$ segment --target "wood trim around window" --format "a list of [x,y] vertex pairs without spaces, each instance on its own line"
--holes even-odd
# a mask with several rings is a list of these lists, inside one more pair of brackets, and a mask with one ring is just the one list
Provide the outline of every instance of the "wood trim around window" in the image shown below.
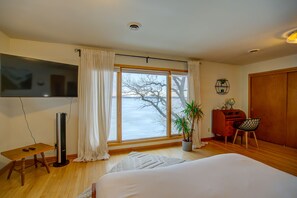
[[130,145],[144,143],[154,142],[165,141],[169,140],[182,139],[182,136],[180,135],[176,135],[169,137],[166,136],[164,137],[148,138],[138,139],[122,141],[123,142],[108,142],[108,146],[113,146]]
[[169,140],[180,139],[183,137],[179,134],[171,134],[171,116],[168,116],[167,123],[167,127],[166,136],[162,137],[155,137],[138,139],[128,140],[122,140],[122,98],[121,100],[122,94],[122,69],[148,70],[155,71],[164,71],[168,72],[167,77],[167,115],[171,115],[171,94],[172,78],[171,73],[174,72],[187,73],[188,71],[189,70],[175,69],[167,68],[151,67],[132,65],[119,64],[115,64],[115,67],[118,67],[119,69],[117,72],[117,136],[116,140],[114,140],[108,141],[108,145],[111,146],[116,146],[127,145],[143,143],[153,142],[164,141]]
[[172,103],[171,105],[172,100],[171,95],[172,79],[171,72],[169,72],[167,76],[167,121],[166,119],[167,123],[167,137],[171,137],[172,128],[171,125],[171,111]]
[[120,143],[122,139],[122,102],[121,98],[122,92],[122,77],[121,72],[122,74],[122,70],[121,68],[119,72],[117,72],[117,100],[116,98],[117,104],[117,138],[116,142],[118,142]]
[[181,146],[182,144],[182,142],[181,141],[177,141],[175,142],[170,142],[157,144],[149,145],[139,146],[123,148],[118,148],[109,150],[109,153],[110,155],[119,154],[129,153],[135,151],[140,151],[156,149],[160,149],[168,147]]
[[119,64],[115,64],[115,67],[117,67],[125,69],[133,69],[146,70],[159,71],[176,72],[183,72],[187,73],[189,71],[187,70],[180,69],[164,68],[155,67],[147,66],[143,66],[131,65]]

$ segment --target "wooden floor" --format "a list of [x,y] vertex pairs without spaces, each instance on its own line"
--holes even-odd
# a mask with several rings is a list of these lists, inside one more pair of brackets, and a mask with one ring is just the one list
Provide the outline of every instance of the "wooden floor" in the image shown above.
[[[60,168],[51,167],[51,173],[47,174],[46,170],[43,166],[36,169],[33,167],[26,169],[25,180],[25,185],[21,187],[19,173],[13,172],[10,180],[6,180],[8,171],[0,176],[0,198],[9,197],[30,197],[34,198],[39,197],[76,197],[94,182],[95,182],[123,158],[128,154],[119,154],[111,156],[110,160],[85,163],[78,163],[72,162],[67,166]],[[273,144],[261,141],[259,141],[259,149],[251,145],[247,150],[239,144],[234,145],[230,143],[226,145],[221,141],[212,140],[206,147],[192,152],[183,152],[180,147],[174,147],[144,151],[143,152],[171,157],[182,158],[188,160],[193,160],[215,155],[225,153],[239,153],[257,160],[276,168],[297,176],[297,149],[294,149]]]

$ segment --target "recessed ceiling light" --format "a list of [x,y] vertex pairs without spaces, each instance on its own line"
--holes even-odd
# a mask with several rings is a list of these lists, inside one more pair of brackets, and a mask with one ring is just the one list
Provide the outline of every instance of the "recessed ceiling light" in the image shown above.
[[132,22],[128,24],[130,30],[137,31],[139,30],[142,25],[140,23],[136,22]]
[[252,49],[247,52],[249,53],[256,53],[261,50],[259,49]]

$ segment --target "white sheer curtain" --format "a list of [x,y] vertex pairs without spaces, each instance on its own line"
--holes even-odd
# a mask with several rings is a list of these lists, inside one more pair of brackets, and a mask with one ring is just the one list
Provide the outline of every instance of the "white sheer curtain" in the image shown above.
[[111,115],[112,90],[115,53],[113,52],[95,50],[85,49],[81,49],[81,63],[79,69],[78,101],[79,109],[78,138],[78,158],[74,161],[92,161],[104,159],[108,159],[109,158],[107,142],[110,127]]
[[[193,99],[196,103],[201,104],[200,82],[200,62],[198,61],[188,61],[188,75],[189,97],[189,101],[190,103]],[[193,137],[193,149],[198,148],[200,148],[206,144],[208,143],[204,142],[201,142],[201,119],[197,124],[196,122],[194,126]]]

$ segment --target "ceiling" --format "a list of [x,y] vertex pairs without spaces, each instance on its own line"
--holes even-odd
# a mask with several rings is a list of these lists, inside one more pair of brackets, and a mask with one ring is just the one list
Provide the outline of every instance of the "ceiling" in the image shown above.
[[[44,1],[28,0],[24,1],[14,0],[0,0],[0,30],[13,38],[80,45],[94,46],[147,53],[161,54],[189,58],[196,58],[211,61],[233,64],[246,64],[293,54],[297,54],[297,45],[285,43],[284,32],[297,28],[297,0],[183,0],[102,0],[56,0]],[[139,22],[143,25],[139,31],[130,31],[127,25],[131,21]],[[261,48],[259,52],[252,55],[246,52],[253,48]]]

